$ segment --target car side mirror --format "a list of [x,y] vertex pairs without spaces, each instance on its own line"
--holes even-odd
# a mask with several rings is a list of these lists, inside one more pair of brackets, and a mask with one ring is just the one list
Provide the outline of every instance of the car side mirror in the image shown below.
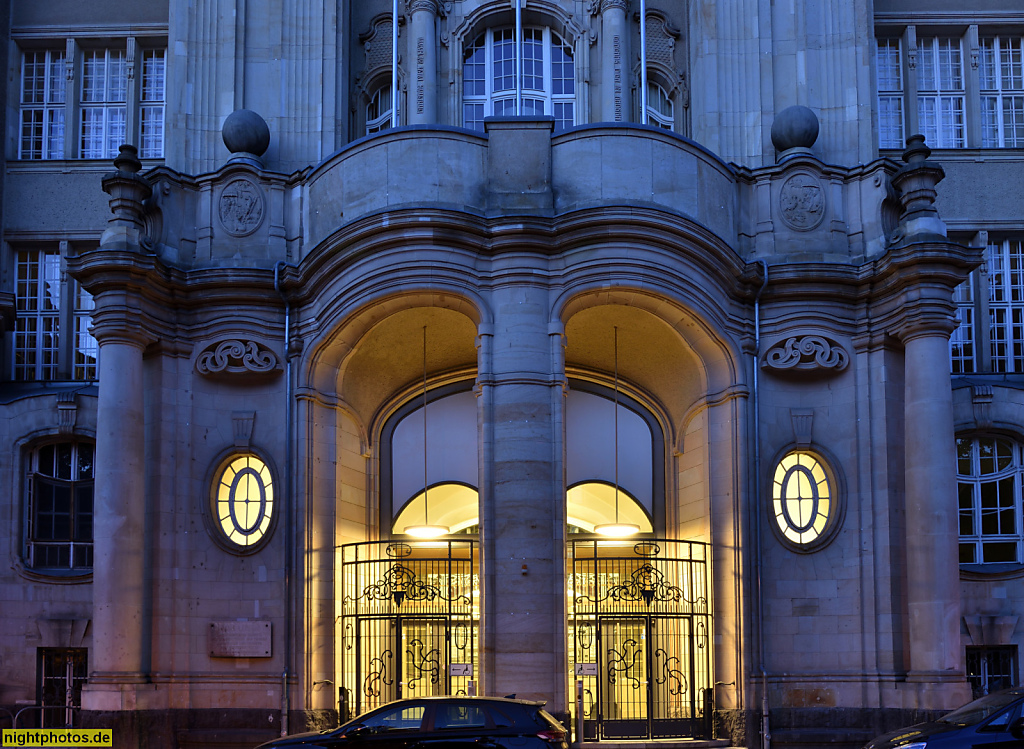
[[371,732],[370,728],[362,724],[358,724],[348,728],[341,736],[345,738],[355,738],[367,735]]
[[1019,717],[1010,725],[1009,729],[1012,736],[1019,740],[1024,740],[1024,717]]

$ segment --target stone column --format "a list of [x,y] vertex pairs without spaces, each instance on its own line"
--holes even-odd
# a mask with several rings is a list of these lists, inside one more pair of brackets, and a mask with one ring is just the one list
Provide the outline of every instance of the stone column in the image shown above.
[[99,344],[99,393],[97,419],[94,524],[93,613],[89,684],[83,692],[83,708],[87,710],[115,710],[132,709],[134,700],[122,693],[125,685],[143,681],[148,662],[148,628],[144,620],[145,582],[145,523],[146,501],[144,479],[145,450],[143,404],[142,341],[122,331],[109,331],[98,325],[94,328]]
[[608,122],[627,122],[631,120],[630,79],[630,56],[629,52],[631,36],[627,21],[628,0],[601,0],[602,26],[602,54],[601,61],[603,97],[601,107],[601,120]]
[[958,511],[955,468],[956,463],[948,343],[949,329],[934,325],[916,327],[902,334],[905,348],[905,438],[907,595],[909,619],[910,669],[908,681],[924,682],[963,681],[960,670],[960,604],[958,546]]
[[494,324],[480,329],[480,381],[484,468],[481,516],[484,575],[485,622],[482,626],[486,693],[500,695],[515,693],[521,698],[548,700],[550,710],[564,710],[565,676],[564,651],[565,625],[565,591],[564,550],[565,519],[562,450],[563,372],[554,370],[558,358],[552,347],[548,318],[548,290],[540,286],[510,285],[497,289],[493,294]]
[[409,7],[411,14],[410,48],[413,95],[410,99],[408,124],[433,124],[437,122],[437,41],[435,27],[438,5],[436,0],[411,0]]

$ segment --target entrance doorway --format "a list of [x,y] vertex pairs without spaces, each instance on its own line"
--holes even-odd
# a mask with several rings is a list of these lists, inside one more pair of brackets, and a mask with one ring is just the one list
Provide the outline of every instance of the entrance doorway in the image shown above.
[[710,623],[705,545],[699,543],[645,540],[636,544],[594,540],[573,543],[573,569],[570,583],[572,654],[571,672],[583,688],[584,739],[648,739],[710,736],[713,708],[709,633]]
[[355,716],[399,698],[474,694],[476,689],[479,605],[477,549],[475,541],[414,542],[371,542],[342,546],[341,687],[339,710],[343,718]]

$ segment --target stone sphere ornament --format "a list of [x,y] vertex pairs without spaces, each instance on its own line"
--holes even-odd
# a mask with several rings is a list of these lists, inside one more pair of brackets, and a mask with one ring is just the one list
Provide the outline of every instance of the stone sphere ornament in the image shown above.
[[800,105],[794,105],[786,108],[776,116],[771,128],[771,141],[779,153],[795,148],[810,149],[818,137],[819,131],[819,125],[818,118],[810,108]]
[[225,145],[231,153],[245,153],[252,154],[258,157],[263,155],[269,147],[270,141],[270,132],[266,121],[256,112],[246,109],[241,109],[233,112],[226,118],[222,130],[222,137]]

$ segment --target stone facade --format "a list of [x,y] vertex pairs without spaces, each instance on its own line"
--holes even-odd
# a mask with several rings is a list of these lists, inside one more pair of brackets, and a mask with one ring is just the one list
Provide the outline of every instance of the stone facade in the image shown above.
[[[638,1],[528,0],[520,13],[538,84],[501,90],[498,72],[517,18],[508,1],[400,2],[397,37],[388,1],[181,0],[134,4],[15,0],[3,20],[8,61],[0,275],[1,552],[0,704],[24,725],[65,719],[51,692],[72,667],[75,724],[116,727],[118,740],[145,746],[246,746],[282,733],[327,726],[386,697],[419,695],[411,671],[374,669],[359,655],[410,632],[388,657],[434,663],[430,692],[515,693],[575,722],[575,678],[585,685],[586,738],[716,737],[740,746],[858,745],[877,733],[959,705],[982,687],[975,660],[1002,657],[1017,684],[1024,554],[1022,374],[992,319],[1024,309],[1024,295],[1000,307],[984,285],[1012,268],[990,259],[1024,238],[1020,157],[1009,131],[990,144],[979,103],[965,103],[964,142],[949,148],[914,137],[891,149],[879,132],[881,48],[897,50],[906,137],[926,128],[928,47],[963,50],[964,100],[985,89],[985,50],[1024,38],[1024,11],[996,0],[940,9],[934,1],[649,0],[642,28]],[[620,501],[646,525],[624,548],[626,571],[598,575],[582,550],[618,560],[594,526],[620,520]],[[447,557],[429,576],[404,518],[445,520]],[[629,640],[655,690],[633,703],[610,677]],[[984,470],[986,448],[998,454],[1002,520],[990,531]],[[463,654],[415,660],[411,632],[441,632]],[[102,130],[130,144],[90,158],[89,122],[102,109]],[[127,93],[91,100],[92,73],[115,76],[123,64]],[[660,655],[615,628],[654,635],[679,624]],[[363,584],[357,558],[381,573],[375,587]],[[399,128],[387,127],[396,90]],[[592,626],[606,650],[585,644]]]

